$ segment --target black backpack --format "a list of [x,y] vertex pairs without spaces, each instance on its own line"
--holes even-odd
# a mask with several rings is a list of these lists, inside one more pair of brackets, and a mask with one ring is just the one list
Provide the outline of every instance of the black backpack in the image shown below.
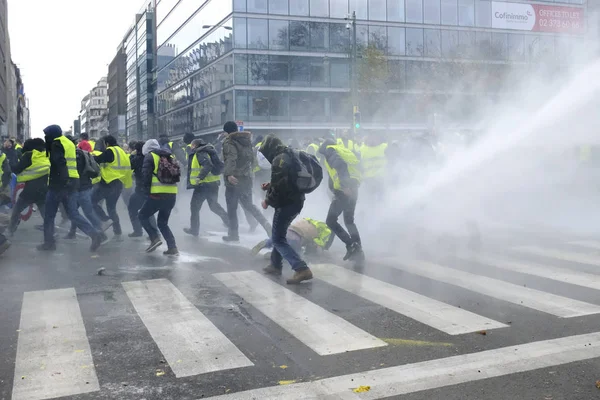
[[170,155],[161,155],[159,159],[159,163],[156,175],[160,183],[167,184],[175,184],[180,182],[181,176],[181,168],[178,161],[174,156]]
[[310,193],[317,189],[321,183],[323,178],[323,171],[316,157],[304,151],[292,149],[290,149],[288,154],[290,154],[293,163],[295,167],[292,172],[291,181],[295,185],[299,192],[305,194]]
[[211,161],[213,165],[211,172],[212,175],[217,176],[222,174],[224,169],[224,165],[225,165],[223,161],[218,155],[215,150],[208,153],[209,154]]

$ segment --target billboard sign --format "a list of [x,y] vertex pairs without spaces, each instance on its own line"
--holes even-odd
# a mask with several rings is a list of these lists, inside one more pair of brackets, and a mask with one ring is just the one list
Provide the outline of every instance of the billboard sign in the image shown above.
[[563,33],[580,34],[584,33],[584,17],[582,8],[535,4],[500,2],[492,2],[492,28],[499,29],[505,29],[540,32]]

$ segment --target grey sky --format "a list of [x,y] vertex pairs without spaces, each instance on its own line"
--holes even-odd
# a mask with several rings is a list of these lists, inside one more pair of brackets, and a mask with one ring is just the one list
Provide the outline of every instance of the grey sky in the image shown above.
[[102,76],[108,75],[108,65],[112,60],[119,44],[144,2],[140,0],[8,0],[8,22],[11,39],[12,59],[22,70],[26,93],[30,101],[32,136],[41,136],[43,127],[55,123],[60,124],[64,130],[69,129],[79,114],[81,100]]

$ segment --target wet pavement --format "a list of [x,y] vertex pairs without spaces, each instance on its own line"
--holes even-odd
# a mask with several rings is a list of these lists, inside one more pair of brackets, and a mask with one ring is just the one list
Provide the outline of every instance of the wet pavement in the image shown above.
[[296,286],[284,285],[292,270],[285,268],[283,278],[263,277],[264,257],[252,257],[248,251],[263,235],[245,235],[239,245],[220,244],[221,231],[211,231],[199,238],[180,235],[181,226],[174,227],[182,256],[176,259],[163,257],[162,250],[145,255],[146,238],[107,243],[97,255],[88,251],[89,241],[81,237],[71,243],[61,239],[56,253],[39,253],[33,249],[42,235],[27,222],[18,231],[12,248],[0,259],[0,399],[197,399],[223,395],[225,399],[359,399],[396,398],[414,400],[437,399],[500,399],[587,400],[600,397],[596,382],[600,377],[600,271],[600,239],[503,231],[488,236],[478,251],[459,250],[443,241],[407,255],[397,249],[370,255],[363,268],[342,262],[339,249],[314,261],[315,280]]

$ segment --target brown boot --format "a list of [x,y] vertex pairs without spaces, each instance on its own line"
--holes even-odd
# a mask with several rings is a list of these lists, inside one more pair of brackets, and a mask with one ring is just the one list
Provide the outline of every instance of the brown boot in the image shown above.
[[305,281],[313,279],[313,275],[311,270],[307,267],[307,268],[299,270],[297,270],[292,278],[287,280],[287,284],[298,284],[302,282],[303,281]]
[[277,276],[281,276],[282,274],[282,268],[278,268],[273,266],[271,264],[264,268],[263,267],[263,271],[265,274]]

